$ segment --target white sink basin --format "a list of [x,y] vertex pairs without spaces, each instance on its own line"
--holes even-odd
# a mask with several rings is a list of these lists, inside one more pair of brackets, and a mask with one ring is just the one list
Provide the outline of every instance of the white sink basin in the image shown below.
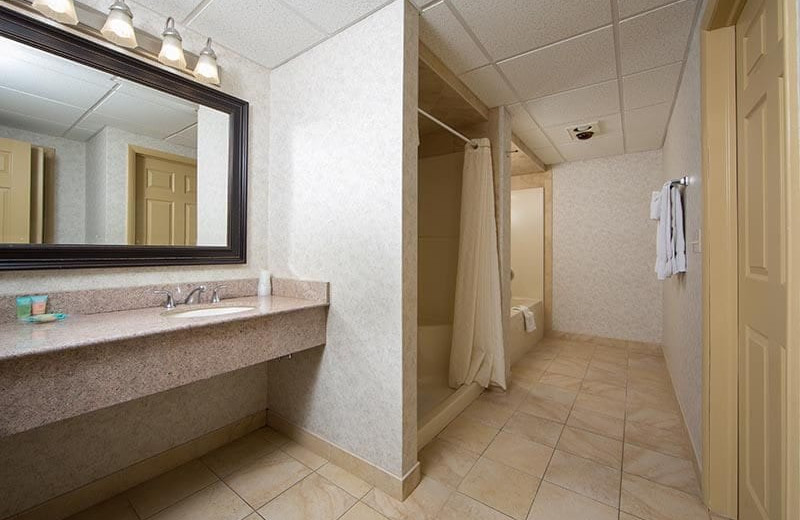
[[164,313],[164,315],[173,318],[199,318],[234,314],[251,311],[255,309],[255,307],[247,306],[228,306],[226,307],[209,307],[193,309],[177,309]]

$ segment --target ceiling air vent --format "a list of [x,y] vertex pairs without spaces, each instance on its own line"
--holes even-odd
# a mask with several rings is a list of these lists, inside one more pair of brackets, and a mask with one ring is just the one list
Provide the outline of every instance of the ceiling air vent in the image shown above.
[[599,134],[600,134],[600,126],[598,122],[592,122],[588,123],[584,123],[567,127],[566,130],[572,141],[586,141]]

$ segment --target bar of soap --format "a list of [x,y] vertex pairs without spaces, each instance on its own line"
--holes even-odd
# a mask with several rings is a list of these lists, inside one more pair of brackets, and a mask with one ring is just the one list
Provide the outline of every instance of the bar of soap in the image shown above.
[[45,323],[64,320],[68,315],[61,313],[50,313],[48,314],[43,314],[28,316],[22,320],[29,323]]

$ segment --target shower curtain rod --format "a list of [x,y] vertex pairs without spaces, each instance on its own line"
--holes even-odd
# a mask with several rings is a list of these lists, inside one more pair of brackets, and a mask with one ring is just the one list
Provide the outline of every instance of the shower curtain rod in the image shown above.
[[466,143],[470,144],[474,149],[478,149],[478,144],[474,140],[467,137],[448,125],[422,109],[418,108],[418,112],[422,115],[454,135],[462,140]]

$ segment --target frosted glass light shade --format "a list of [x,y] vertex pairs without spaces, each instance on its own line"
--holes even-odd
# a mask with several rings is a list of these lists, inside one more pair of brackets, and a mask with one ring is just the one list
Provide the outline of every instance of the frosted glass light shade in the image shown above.
[[72,0],[33,0],[32,7],[47,17],[64,24],[75,25],[78,23],[78,18],[76,13],[74,4]]
[[220,85],[220,80],[216,54],[211,47],[211,39],[209,38],[206,45],[199,55],[197,64],[194,70],[194,74],[197,79],[204,82],[216,85]]
[[116,0],[110,8],[109,14],[101,32],[105,38],[117,45],[128,48],[134,48],[138,46],[132,21],[133,16],[130,10],[123,0]]
[[182,70],[186,68],[186,61],[184,51],[182,45],[182,39],[179,33],[174,27],[174,21],[171,17],[167,19],[166,26],[162,34],[163,37],[161,49],[157,59],[162,63]]

